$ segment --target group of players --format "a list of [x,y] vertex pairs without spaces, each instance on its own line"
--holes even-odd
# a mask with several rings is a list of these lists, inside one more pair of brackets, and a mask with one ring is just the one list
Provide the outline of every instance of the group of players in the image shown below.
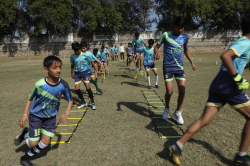
[[[235,41],[230,45],[228,50],[221,55],[222,64],[219,72],[211,84],[209,91],[209,96],[202,116],[191,125],[181,139],[174,144],[169,146],[170,153],[173,157],[174,162],[179,165],[180,161],[181,150],[184,144],[200,130],[211,122],[222,107],[227,103],[231,105],[235,110],[245,117],[246,122],[242,132],[242,137],[238,152],[236,154],[234,161],[236,165],[250,166],[250,158],[247,154],[247,149],[250,142],[250,101],[246,93],[242,91],[249,88],[249,83],[241,77],[243,71],[245,67],[250,67],[248,62],[250,51],[250,18],[243,18],[241,22],[243,36]],[[59,109],[61,95],[63,94],[68,101],[68,105],[64,114],[59,119],[60,124],[66,121],[73,103],[68,84],[60,78],[62,61],[58,58],[54,56],[49,56],[44,59],[44,70],[48,73],[48,77],[42,79],[37,81],[26,102],[23,114],[19,121],[20,127],[25,129],[15,138],[14,144],[18,145],[24,140],[31,149],[20,159],[20,163],[25,166],[36,165],[29,160],[48,145],[51,139],[55,134],[56,115]],[[197,69],[190,55],[188,48],[188,36],[183,33],[185,22],[184,17],[177,17],[174,21],[173,30],[163,33],[155,48],[153,39],[148,40],[148,46],[144,43],[143,39],[139,37],[139,33],[136,33],[132,43],[129,43],[127,49],[127,67],[133,58],[141,72],[142,62],[142,54],[144,53],[143,63],[148,76],[147,80],[149,84],[148,88],[151,89],[150,80],[150,74],[149,69],[151,68],[155,75],[155,87],[159,89],[158,82],[158,76],[156,66],[156,61],[161,58],[158,50],[164,43],[164,48],[163,71],[166,90],[165,99],[165,106],[162,118],[167,121],[170,110],[169,104],[171,96],[173,93],[173,77],[175,77],[179,92],[178,100],[176,109],[173,114],[179,124],[184,124],[181,108],[184,100],[185,92],[185,75],[183,65],[183,51],[189,61],[194,71]],[[80,109],[87,106],[80,89],[80,85],[82,78],[85,85],[92,104],[92,110],[97,108],[93,98],[93,93],[89,85],[89,78],[93,81],[98,92],[103,93],[98,86],[97,81],[97,76],[102,68],[106,69],[108,63],[107,58],[109,51],[103,45],[99,51],[95,48],[92,53],[88,51],[88,47],[85,41],[80,43],[72,43],[72,48],[74,51],[70,58],[71,66],[71,75],[75,82],[75,90],[81,101],[81,105],[76,108]],[[112,60],[116,60],[118,53],[116,46],[111,48]],[[24,121],[29,122],[29,128],[24,128]],[[90,62],[95,71],[95,78],[93,75]]]

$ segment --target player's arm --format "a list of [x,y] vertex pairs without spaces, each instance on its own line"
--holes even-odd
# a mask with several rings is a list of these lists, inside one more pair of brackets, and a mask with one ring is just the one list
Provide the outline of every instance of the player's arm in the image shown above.
[[[99,61],[96,57],[95,61],[102,67],[103,67],[101,61]],[[95,70],[98,71],[97,67],[94,65]],[[94,64],[93,60],[92,63]]]
[[187,58],[190,62],[194,71],[197,69],[197,68],[194,63],[191,57],[190,53],[188,49],[188,46],[184,46],[184,54],[185,54]]
[[73,80],[74,78],[74,64],[71,64],[71,74]]
[[154,49],[154,54],[155,52],[154,58],[155,60],[159,60],[161,57],[161,55],[159,53],[159,48],[162,46],[158,44],[157,44]]
[[71,107],[72,109],[73,101],[74,100],[72,100],[68,102],[67,108],[64,114],[60,116],[59,121],[59,123],[63,123],[66,122],[70,113]]
[[249,82],[241,77],[241,75],[237,73],[236,69],[235,69],[232,61],[232,57],[236,56],[235,52],[231,49],[228,49],[227,51],[223,53],[220,57],[222,61],[224,66],[226,67],[227,71],[231,74],[233,79],[236,83],[238,87],[239,90],[245,90],[249,88]]
[[25,120],[28,124],[29,122],[28,115],[28,111],[30,106],[32,102],[32,101],[29,100],[29,96],[26,101],[25,106],[23,111],[23,115],[21,117],[19,121],[19,124],[21,128],[24,128]]

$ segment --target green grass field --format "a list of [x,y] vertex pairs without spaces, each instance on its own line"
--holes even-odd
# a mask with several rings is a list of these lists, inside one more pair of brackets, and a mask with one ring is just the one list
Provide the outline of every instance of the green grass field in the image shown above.
[[[124,62],[119,61],[111,62],[110,73],[102,83],[98,81],[100,88],[104,91],[104,95],[95,95],[95,101],[97,105],[97,110],[88,109],[87,113],[71,113],[70,118],[79,118],[84,117],[80,122],[78,127],[56,127],[57,132],[71,133],[76,128],[75,133],[70,140],[70,144],[49,145],[45,150],[36,156],[33,160],[38,166],[47,165],[62,165],[73,166],[80,165],[91,166],[108,165],[112,166],[125,165],[139,165],[148,166],[155,165],[159,166],[164,165],[174,165],[172,160],[168,152],[168,146],[179,139],[160,139],[149,116],[147,103],[141,90],[147,90],[147,84],[146,79],[140,75],[137,83],[133,77],[133,73],[125,77],[121,75],[128,70]],[[36,81],[47,76],[42,67],[43,58],[34,58],[30,59],[22,58],[6,58],[0,60],[0,66],[1,70],[0,75],[0,110],[1,114],[0,119],[1,130],[0,153],[0,165],[19,165],[20,158],[29,148],[23,143],[19,146],[15,146],[13,142],[16,135],[21,131],[18,122],[23,110],[25,102]],[[244,118],[228,106],[227,104],[215,118],[212,124],[202,130],[184,146],[181,159],[182,165],[189,166],[233,165],[232,161],[236,151],[237,153],[240,139],[241,131],[245,122]],[[185,131],[190,124],[202,114],[208,95],[209,85],[218,72],[220,66],[220,62],[219,54],[192,54],[193,58],[198,70],[193,72],[190,64],[186,58],[184,60],[184,65],[186,77],[186,94],[183,106],[183,116],[185,123],[182,127]],[[75,100],[77,97],[74,90],[74,81],[70,75],[70,65],[69,58],[61,58],[63,62],[61,77],[70,85],[71,92]],[[162,69],[162,60],[159,60],[157,64],[159,76],[159,83],[160,89],[152,88],[164,99],[165,90]],[[159,133],[163,135],[181,135],[180,129],[159,129]],[[174,84],[174,93],[171,99],[171,115],[176,107],[178,92],[176,84]],[[65,112],[67,102],[62,97],[59,115]],[[64,141],[68,140],[70,135],[53,137],[52,141]],[[158,118],[157,123],[164,125],[173,124],[173,121],[164,121]],[[249,71],[245,71],[243,75],[245,79],[250,80]],[[68,120],[66,124],[76,123],[80,120]],[[151,71],[151,84],[154,85],[154,77]],[[82,84],[80,89],[85,90]],[[75,110],[74,106],[71,110]],[[93,83],[91,86],[94,89]],[[246,93],[250,92],[248,89]]]

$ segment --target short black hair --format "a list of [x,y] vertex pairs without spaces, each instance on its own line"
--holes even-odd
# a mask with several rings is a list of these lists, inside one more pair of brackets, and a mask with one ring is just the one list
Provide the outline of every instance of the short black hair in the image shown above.
[[135,35],[135,37],[139,37],[140,34],[138,33],[140,32],[136,32]]
[[174,25],[177,25],[183,27],[185,26],[185,21],[184,17],[180,16],[176,17],[174,21]]
[[98,49],[96,48],[95,49],[94,47],[93,52],[95,55],[98,51]]
[[88,47],[87,43],[84,41],[81,42],[81,47]]
[[246,34],[250,33],[250,18],[245,17],[241,19],[242,34],[242,35],[246,35]]
[[71,43],[73,44],[71,45],[73,50],[76,52],[81,49],[82,45],[82,43],[80,44],[77,42],[73,42],[75,43]]
[[43,63],[44,67],[50,68],[49,67],[55,62],[61,62],[62,63],[61,59],[55,56],[51,55],[49,56],[48,56],[44,59]]
[[104,49],[104,46],[102,46],[101,49]]
[[154,40],[153,39],[149,39],[148,42],[148,44],[153,45],[154,44]]

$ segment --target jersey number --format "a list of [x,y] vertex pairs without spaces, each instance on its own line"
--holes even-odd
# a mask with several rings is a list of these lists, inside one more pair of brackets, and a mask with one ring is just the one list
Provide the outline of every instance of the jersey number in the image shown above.
[[40,130],[42,129],[36,129],[34,130],[35,132],[34,136],[40,136]]

